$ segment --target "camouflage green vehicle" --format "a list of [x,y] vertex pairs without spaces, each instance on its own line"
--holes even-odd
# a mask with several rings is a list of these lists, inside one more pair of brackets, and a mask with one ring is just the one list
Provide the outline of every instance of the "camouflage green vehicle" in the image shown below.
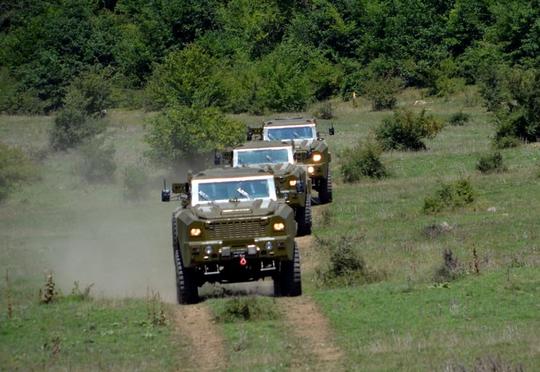
[[[247,140],[260,139],[267,141],[273,141],[292,142],[294,145],[294,157],[296,162],[303,164],[312,180],[313,189],[317,191],[319,195],[319,200],[322,204],[332,202],[332,180],[330,170],[331,155],[326,141],[322,138],[317,130],[317,124],[315,119],[295,118],[290,119],[276,119],[265,122],[261,128],[248,128]],[[329,130],[330,135],[334,135],[334,129],[332,126]]]
[[207,282],[231,283],[253,281],[269,277],[274,280],[274,292],[276,296],[297,296],[301,294],[301,285],[299,252],[294,239],[296,232],[296,223],[294,219],[294,212],[283,200],[277,197],[273,174],[260,169],[246,168],[215,168],[190,176],[187,183],[177,183],[172,185],[172,192],[165,187],[162,191],[162,201],[178,200],[182,203],[172,214],[172,241],[176,274],[177,297],[180,304],[196,303],[199,299],[198,288]]
[[[223,157],[226,163],[237,168],[242,167],[263,168],[274,175],[278,198],[283,198],[289,206],[291,206],[295,212],[295,219],[297,223],[297,236],[302,236],[311,234],[312,223],[311,204],[311,180],[308,176],[304,167],[295,164],[294,159],[294,152],[292,144],[275,141],[270,142],[264,141],[258,141],[256,142],[249,142],[223,153]],[[217,163],[222,163],[218,158]]]

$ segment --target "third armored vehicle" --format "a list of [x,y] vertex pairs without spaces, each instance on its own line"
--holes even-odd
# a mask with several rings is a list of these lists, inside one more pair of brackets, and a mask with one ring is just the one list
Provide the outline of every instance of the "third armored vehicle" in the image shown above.
[[217,282],[226,283],[252,281],[267,277],[273,277],[275,295],[296,296],[301,295],[300,261],[298,249],[294,240],[296,233],[296,224],[293,211],[283,200],[277,197],[274,181],[274,175],[261,169],[245,168],[217,168],[204,171],[188,177],[188,183],[176,183],[172,185],[172,191],[165,187],[162,193],[162,201],[179,200],[181,205],[172,213],[172,242],[176,272],[176,281],[178,302],[184,304],[198,302],[198,287],[207,282]]
[[[252,140],[257,137],[265,141],[274,141],[293,142],[295,151],[294,155],[295,161],[304,165],[312,181],[313,187],[319,193],[319,201],[322,203],[328,203],[332,201],[332,181],[330,171],[331,154],[329,151],[327,143],[320,135],[316,127],[317,124],[315,119],[295,118],[290,119],[276,119],[264,122],[262,128],[248,128],[247,140]],[[332,126],[329,130],[330,135],[334,135],[334,129]]]

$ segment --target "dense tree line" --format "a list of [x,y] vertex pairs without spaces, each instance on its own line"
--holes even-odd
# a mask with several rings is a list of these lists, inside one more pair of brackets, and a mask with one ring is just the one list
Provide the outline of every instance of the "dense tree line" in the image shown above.
[[[224,0],[3,0],[0,6],[0,112],[47,112],[62,107],[80,75],[96,74],[109,80],[112,91],[112,102],[118,105],[133,104],[158,109],[173,105],[205,107],[215,106],[229,112],[302,109],[309,102],[337,95],[348,97],[352,91],[363,94],[375,79],[399,79],[403,86],[428,87],[433,94],[447,94],[461,86],[496,77],[495,66],[538,70],[540,58],[540,2],[536,0],[290,0]],[[134,91],[144,91],[143,98],[126,99]]]

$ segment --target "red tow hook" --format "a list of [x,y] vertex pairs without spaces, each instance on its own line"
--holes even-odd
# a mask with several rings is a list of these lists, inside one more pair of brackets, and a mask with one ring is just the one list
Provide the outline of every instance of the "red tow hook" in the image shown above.
[[241,266],[245,266],[247,263],[247,259],[246,261],[245,257],[241,257],[240,261],[239,262]]

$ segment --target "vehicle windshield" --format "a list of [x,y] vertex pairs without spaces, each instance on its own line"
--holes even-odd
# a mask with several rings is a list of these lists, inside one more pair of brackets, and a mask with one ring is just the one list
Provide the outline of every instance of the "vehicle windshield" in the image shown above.
[[265,128],[266,131],[265,140],[285,140],[308,139],[313,139],[316,137],[314,131],[314,126],[296,126],[284,127],[269,127]]
[[193,204],[201,204],[215,202],[221,202],[233,200],[246,200],[275,198],[275,194],[273,178],[268,178],[246,179],[227,179],[201,180],[193,183]]
[[289,151],[285,148],[277,148],[275,149],[264,149],[242,150],[234,150],[234,166],[265,164],[289,163]]

